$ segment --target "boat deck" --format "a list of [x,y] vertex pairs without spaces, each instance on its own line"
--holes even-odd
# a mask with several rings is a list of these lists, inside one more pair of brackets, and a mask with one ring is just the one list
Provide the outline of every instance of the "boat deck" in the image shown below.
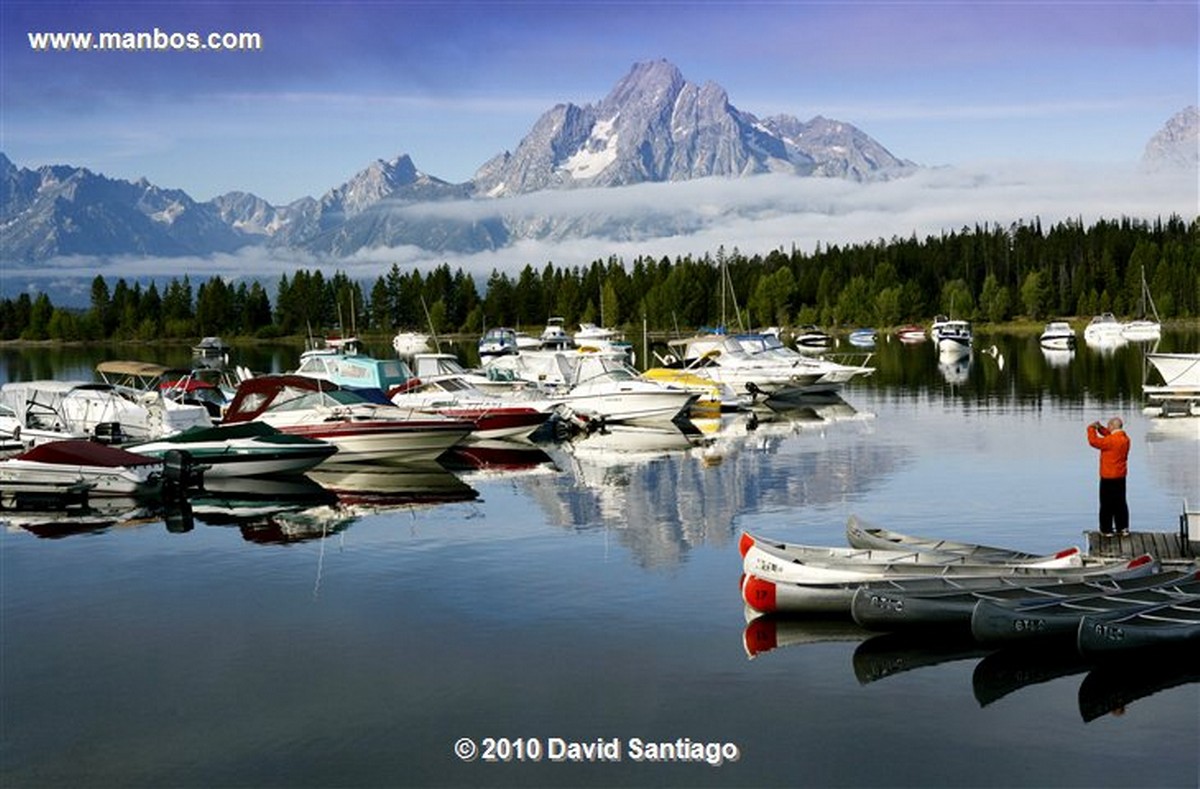
[[1144,532],[1132,531],[1126,536],[1102,538],[1099,531],[1093,530],[1084,532],[1088,542],[1088,553],[1095,556],[1132,558],[1147,553],[1161,560],[1188,560],[1200,557],[1200,541],[1195,539],[1195,535],[1189,540],[1183,538],[1179,532]]

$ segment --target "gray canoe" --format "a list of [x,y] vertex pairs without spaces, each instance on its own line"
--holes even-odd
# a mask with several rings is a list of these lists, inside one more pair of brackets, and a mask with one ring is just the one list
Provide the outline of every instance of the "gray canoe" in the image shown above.
[[1014,603],[983,599],[976,604],[970,620],[971,633],[976,640],[985,644],[1001,644],[1055,637],[1072,637],[1077,634],[1080,620],[1086,616],[1098,622],[1121,618],[1139,610],[1160,606],[1200,595],[1200,581],[1192,580],[1184,582],[1112,594],[1086,595],[1054,601],[1033,603]]
[[1039,604],[1091,596],[1116,595],[1189,583],[1199,585],[1196,571],[1169,571],[1133,578],[1102,578],[1062,582],[1026,581],[1013,582],[1010,578],[988,588],[942,591],[881,589],[865,587],[855,593],[851,603],[851,614],[858,625],[875,630],[896,630],[912,628],[954,626],[969,627],[978,602],[987,601],[998,605]]
[[931,594],[991,589],[1003,587],[1023,588],[1043,584],[1049,585],[1150,575],[1158,571],[1158,563],[1147,555],[1101,570],[1085,568],[1031,568],[1014,565],[996,566],[985,572],[980,566],[929,568],[942,570],[942,574],[906,575],[899,565],[893,566],[887,574],[874,577],[824,583],[799,582],[777,577],[763,577],[752,571],[745,573],[741,586],[744,602],[760,613],[834,614],[842,615],[850,614],[852,601],[860,588],[885,593],[914,593]]
[[1081,654],[1088,656],[1101,656],[1136,649],[1200,643],[1200,594],[1169,604],[1141,610],[1116,619],[1086,616],[1080,620],[1077,635],[1077,646]]
[[[870,525],[851,514],[846,525],[847,542],[851,547],[862,549],[915,551],[958,554],[969,557],[972,562],[1007,563],[1044,561],[1053,557],[1012,549],[937,538],[931,538],[909,535]],[[1053,556],[1061,557],[1080,552],[1078,547],[1063,549]]]

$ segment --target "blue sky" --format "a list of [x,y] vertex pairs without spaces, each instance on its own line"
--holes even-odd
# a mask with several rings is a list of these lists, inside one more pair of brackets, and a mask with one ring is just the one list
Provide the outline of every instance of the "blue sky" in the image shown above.
[[[338,186],[373,160],[408,153],[419,169],[449,181],[465,181],[489,157],[516,146],[540,114],[558,102],[598,102],[635,62],[666,57],[692,82],[723,85],[735,107],[763,116],[785,112],[806,120],[818,114],[855,124],[899,156],[929,165],[985,162],[1135,163],[1149,137],[1179,110],[1198,101],[1198,2],[406,2],[36,2],[0,0],[0,150],[22,168],[58,162],[184,190],[201,201],[231,190],[251,191],[279,205]],[[265,47],[257,52],[33,52],[26,34],[39,31],[151,31],[261,32]]]

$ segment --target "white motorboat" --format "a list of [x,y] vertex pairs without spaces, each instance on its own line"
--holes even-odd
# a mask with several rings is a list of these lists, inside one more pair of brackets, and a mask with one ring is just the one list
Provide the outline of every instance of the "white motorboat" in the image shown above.
[[430,339],[429,335],[414,331],[407,331],[401,330],[393,337],[392,344],[393,348],[399,356],[408,357],[426,351],[429,347]]
[[165,397],[157,390],[143,391],[109,383],[40,380],[7,383],[0,387],[0,437],[18,439],[28,446],[49,441],[71,438],[92,438],[112,444],[155,439],[193,427],[211,427],[212,421],[205,406],[180,403]]
[[1147,415],[1157,417],[1200,416],[1200,353],[1146,353],[1146,359],[1164,380],[1162,384],[1143,383],[1143,392],[1147,397],[1148,403],[1144,410]]
[[951,356],[962,356],[970,353],[973,340],[973,332],[970,322],[963,320],[939,318],[934,324],[931,332],[936,343],[939,354]]
[[1141,295],[1139,305],[1139,317],[1123,324],[1121,328],[1121,335],[1127,340],[1138,342],[1148,342],[1157,340],[1161,338],[1161,327],[1160,320],[1145,278],[1144,267],[1141,271]]
[[1084,330],[1084,340],[1090,346],[1095,346],[1105,348],[1114,347],[1125,342],[1123,334],[1123,324],[1110,312],[1105,312],[1093,317]]
[[7,495],[68,493],[72,488],[85,490],[87,496],[144,496],[156,494],[162,486],[164,460],[85,440],[67,439],[43,443],[13,457],[0,461],[0,493]]
[[251,421],[208,428],[194,428],[157,441],[133,445],[129,449],[143,455],[164,458],[172,450],[187,452],[196,463],[205,466],[204,478],[245,477],[302,474],[334,455],[338,448],[325,441],[287,434],[263,422]]
[[433,459],[468,435],[473,428],[472,423],[404,410],[394,405],[369,402],[359,394],[324,380],[295,375],[264,375],[242,381],[224,419],[227,425],[259,419],[286,433],[322,440],[338,446],[338,453],[327,462],[350,463],[373,461],[383,463],[407,463]]
[[701,395],[687,389],[670,386],[641,378],[636,371],[619,360],[600,355],[584,355],[575,358],[565,390],[549,394],[549,399],[560,404],[588,421],[600,420],[606,423],[657,423],[668,422],[686,415],[689,408]]
[[1039,342],[1042,348],[1052,350],[1069,350],[1074,348],[1076,343],[1076,335],[1074,329],[1066,321],[1051,321],[1045,325],[1044,329],[1039,338]]
[[798,350],[810,352],[815,351],[820,351],[830,348],[835,343],[832,335],[812,324],[798,326],[795,332],[795,343]]
[[518,353],[517,334],[513,329],[505,327],[495,327],[487,330],[478,342],[477,349],[480,357],[485,359],[493,357]]
[[363,393],[378,401],[380,393],[388,394],[407,384],[413,377],[411,370],[402,358],[378,359],[362,353],[356,338],[344,338],[315,345],[302,353],[295,374],[325,380]]
[[565,329],[565,320],[561,317],[550,317],[544,329],[539,338],[540,349],[557,351],[571,349],[575,346],[572,339]]
[[626,341],[621,333],[614,329],[600,327],[595,324],[586,322],[580,324],[579,328],[573,336],[573,341],[576,348],[583,352],[604,352],[623,355],[628,363],[632,363],[634,359],[634,354],[632,345]]

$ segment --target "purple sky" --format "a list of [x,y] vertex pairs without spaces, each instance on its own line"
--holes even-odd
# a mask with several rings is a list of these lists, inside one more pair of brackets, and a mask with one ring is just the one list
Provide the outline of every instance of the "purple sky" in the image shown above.
[[[901,157],[930,165],[986,162],[1135,162],[1149,137],[1179,110],[1198,101],[1198,6],[1197,2],[829,2],[636,2],[557,3],[543,2],[35,2],[2,0],[0,15],[0,150],[23,168],[55,163],[84,166],[117,178],[146,177],[160,186],[180,188],[201,201],[230,190],[251,191],[277,204],[327,191],[377,159],[408,153],[423,171],[450,181],[466,181],[488,157],[516,146],[542,112],[559,102],[598,102],[636,61],[666,57],[693,83],[717,82],[738,108],[762,116],[786,112],[806,120],[818,114],[855,124]],[[151,31],[260,32],[265,46],[257,52],[34,52],[27,34],[40,31]]]

